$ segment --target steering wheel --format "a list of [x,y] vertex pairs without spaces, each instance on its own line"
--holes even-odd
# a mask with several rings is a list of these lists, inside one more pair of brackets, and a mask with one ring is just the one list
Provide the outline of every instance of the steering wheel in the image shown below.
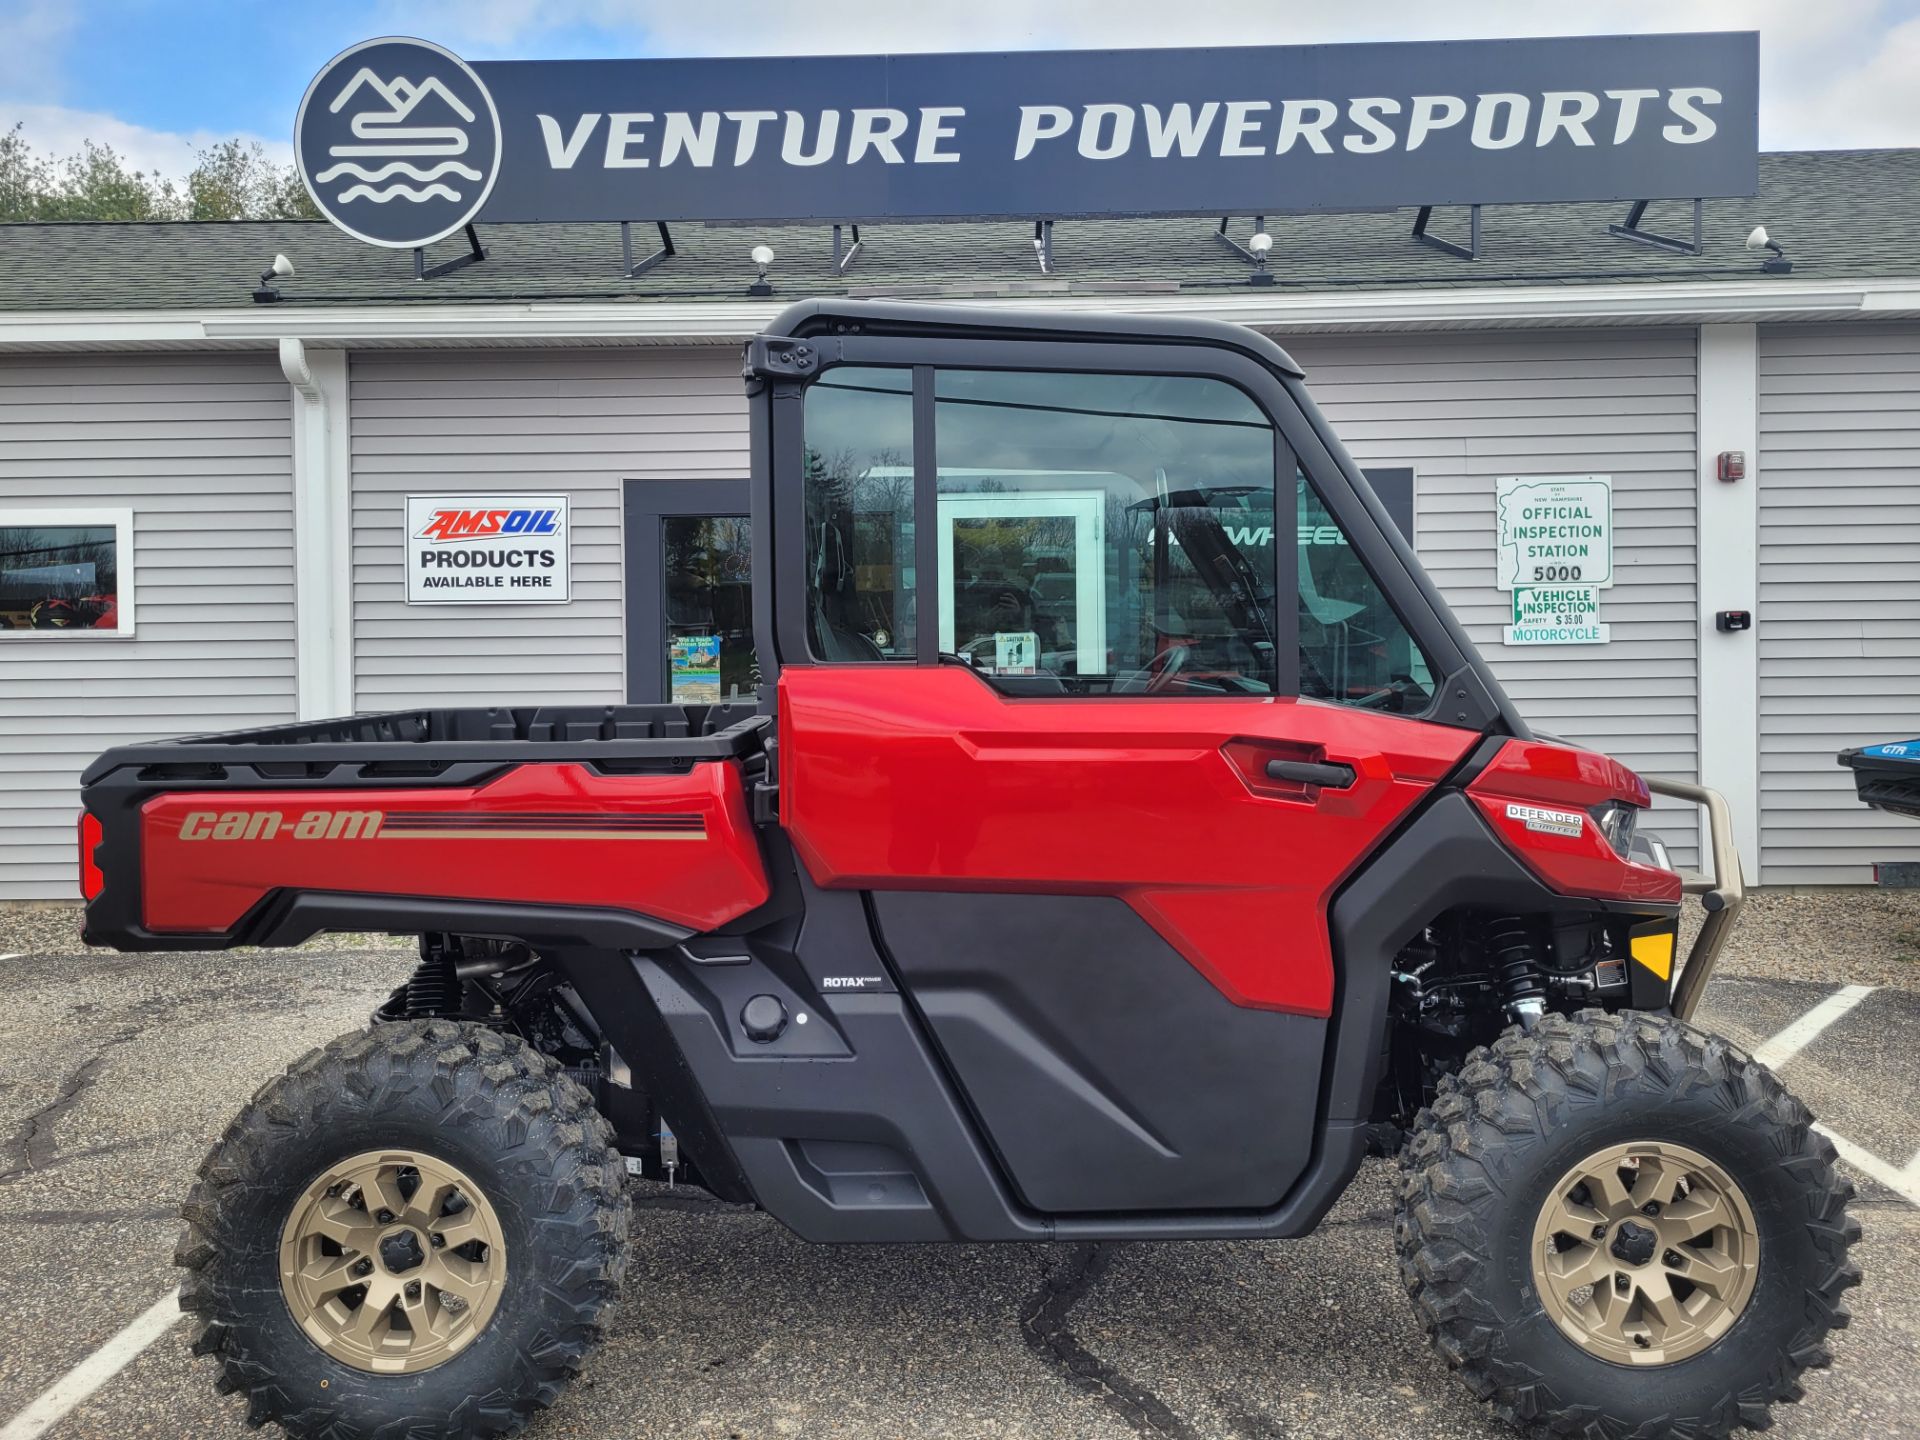
[[1176,677],[1185,671],[1192,658],[1192,648],[1184,644],[1175,644],[1162,651],[1151,660],[1147,667],[1151,676],[1145,687],[1145,693],[1156,694],[1166,691]]

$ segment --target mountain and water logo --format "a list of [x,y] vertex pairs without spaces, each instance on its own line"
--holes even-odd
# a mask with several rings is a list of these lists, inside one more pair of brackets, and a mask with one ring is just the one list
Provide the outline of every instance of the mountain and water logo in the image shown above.
[[296,122],[295,150],[302,178],[318,207],[334,223],[360,239],[394,249],[426,245],[453,233],[472,220],[491,192],[500,165],[500,125],[493,99],[475,73],[449,51],[420,40],[387,38],[354,47],[332,60],[311,83]]

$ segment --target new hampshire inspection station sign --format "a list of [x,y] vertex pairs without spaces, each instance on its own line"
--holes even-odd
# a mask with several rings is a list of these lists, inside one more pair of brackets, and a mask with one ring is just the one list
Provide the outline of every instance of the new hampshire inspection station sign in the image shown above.
[[1610,631],[1598,618],[1600,591],[1613,585],[1613,543],[1610,475],[1556,476],[1507,476],[1496,479],[1497,566],[1496,585],[1512,595],[1513,618],[1502,634],[1505,645],[1607,643]]
[[1427,43],[834,57],[466,62],[427,41],[386,37],[350,48],[324,66],[301,101],[294,140],[299,172],[322,212],[345,231],[372,244],[406,249],[446,238],[468,223],[658,221],[847,221],[1290,213],[1446,204],[1665,199],[1753,195],[1757,186],[1757,34],[1742,32]]

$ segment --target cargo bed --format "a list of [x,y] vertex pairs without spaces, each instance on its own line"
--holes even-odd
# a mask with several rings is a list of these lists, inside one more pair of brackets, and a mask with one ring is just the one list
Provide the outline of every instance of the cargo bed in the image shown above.
[[582,925],[611,949],[658,945],[711,927],[764,901],[767,887],[753,830],[755,804],[771,804],[762,784],[773,720],[749,707],[619,706],[415,710],[277,726],[120,747],[105,753],[82,777],[81,854],[87,942],[124,948],[223,948],[244,944],[292,944],[325,930],[474,933],[580,935]]

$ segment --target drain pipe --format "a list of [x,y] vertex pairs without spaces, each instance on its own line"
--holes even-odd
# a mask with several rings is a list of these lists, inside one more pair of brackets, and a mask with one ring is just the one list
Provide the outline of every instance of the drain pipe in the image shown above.
[[346,355],[343,350],[308,350],[299,338],[279,339],[279,365],[293,392],[292,496],[295,580],[296,701],[298,719],[322,719],[350,713],[353,709],[349,549],[349,462]]

